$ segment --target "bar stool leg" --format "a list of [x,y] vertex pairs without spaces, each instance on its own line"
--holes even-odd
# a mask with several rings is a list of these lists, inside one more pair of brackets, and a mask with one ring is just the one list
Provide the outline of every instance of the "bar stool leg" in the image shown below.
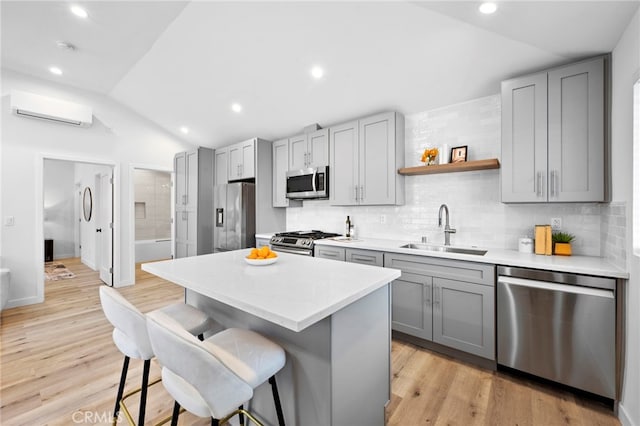
[[124,359],[121,375],[115,406],[113,413],[113,421],[115,425],[119,412],[120,408],[120,401],[122,397],[127,375],[130,358],[127,356],[125,356]]
[[219,420],[214,418],[212,418],[211,421],[211,426],[219,426]]
[[180,412],[180,404],[176,401],[175,400],[171,421],[171,426],[177,426],[178,424],[178,419]]
[[275,376],[271,376],[268,381],[271,385],[275,405],[278,419],[279,426],[285,426],[285,423],[283,414],[280,400],[276,382]]
[[139,418],[138,423],[139,426],[143,426],[144,424],[145,413],[146,405],[147,393],[149,374],[151,360],[145,360],[144,363],[143,369],[142,384],[140,400]]
[[[237,414],[239,414],[239,421],[241,426],[244,426],[244,415],[242,411],[241,411]],[[243,410],[243,405],[241,405],[240,407],[239,405],[239,410]]]

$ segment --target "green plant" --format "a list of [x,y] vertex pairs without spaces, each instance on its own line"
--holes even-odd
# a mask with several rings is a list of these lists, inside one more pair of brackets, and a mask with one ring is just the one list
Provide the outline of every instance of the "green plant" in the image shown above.
[[552,235],[552,241],[555,243],[571,243],[575,238],[576,237],[572,234],[563,232],[554,232]]

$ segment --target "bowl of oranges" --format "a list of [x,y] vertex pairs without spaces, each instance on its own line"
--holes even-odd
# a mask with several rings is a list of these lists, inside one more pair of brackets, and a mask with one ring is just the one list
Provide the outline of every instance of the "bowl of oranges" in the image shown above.
[[278,258],[277,253],[273,251],[267,246],[263,246],[259,248],[252,248],[249,255],[245,257],[245,260],[248,264],[256,266],[270,265],[276,262]]

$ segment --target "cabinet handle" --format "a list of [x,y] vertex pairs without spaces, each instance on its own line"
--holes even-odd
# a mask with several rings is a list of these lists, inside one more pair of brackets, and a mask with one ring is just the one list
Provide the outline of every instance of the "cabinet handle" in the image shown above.
[[186,195],[182,195],[182,204],[185,205],[187,204]]
[[182,220],[187,220],[187,213],[188,212],[184,211],[182,213]]
[[434,304],[435,306],[439,306],[440,302],[440,296],[439,292],[440,290],[438,286],[434,286]]
[[550,174],[550,197],[555,197],[556,193],[555,188],[555,171],[551,171]]
[[355,185],[355,201],[357,204],[358,200],[358,187],[359,186]]
[[426,293],[425,298],[425,303],[428,308],[432,303],[432,297],[431,299],[432,292],[432,288],[431,284],[424,285],[426,290],[425,293]]
[[537,172],[536,174],[536,178],[535,187],[536,196],[539,197],[541,196],[541,172]]
[[364,191],[364,187],[362,184],[360,187],[360,201],[363,202],[364,200],[365,195]]

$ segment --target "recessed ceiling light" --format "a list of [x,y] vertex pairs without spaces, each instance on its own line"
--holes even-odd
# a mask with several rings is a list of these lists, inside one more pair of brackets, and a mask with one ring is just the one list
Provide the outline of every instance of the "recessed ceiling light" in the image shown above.
[[62,75],[62,70],[60,68],[53,66],[52,65],[49,69],[49,71],[53,74],[58,75]]
[[242,105],[241,105],[237,103],[233,103],[231,106],[232,111],[238,113],[242,111]]
[[71,43],[63,41],[57,41],[56,44],[58,48],[65,50],[71,51],[75,51],[76,50],[76,46]]
[[494,13],[497,9],[497,7],[496,3],[492,2],[483,2],[479,7],[479,11],[484,14],[490,14]]
[[324,73],[324,71],[321,67],[317,66],[314,66],[311,70],[311,74],[315,79],[319,79],[323,77]]
[[189,132],[189,128],[185,126],[181,126],[183,127],[180,127],[180,131],[184,134],[188,134]]
[[83,19],[88,17],[88,15],[87,11],[83,8],[77,5],[73,5],[70,9],[72,13],[78,17],[83,18]]

